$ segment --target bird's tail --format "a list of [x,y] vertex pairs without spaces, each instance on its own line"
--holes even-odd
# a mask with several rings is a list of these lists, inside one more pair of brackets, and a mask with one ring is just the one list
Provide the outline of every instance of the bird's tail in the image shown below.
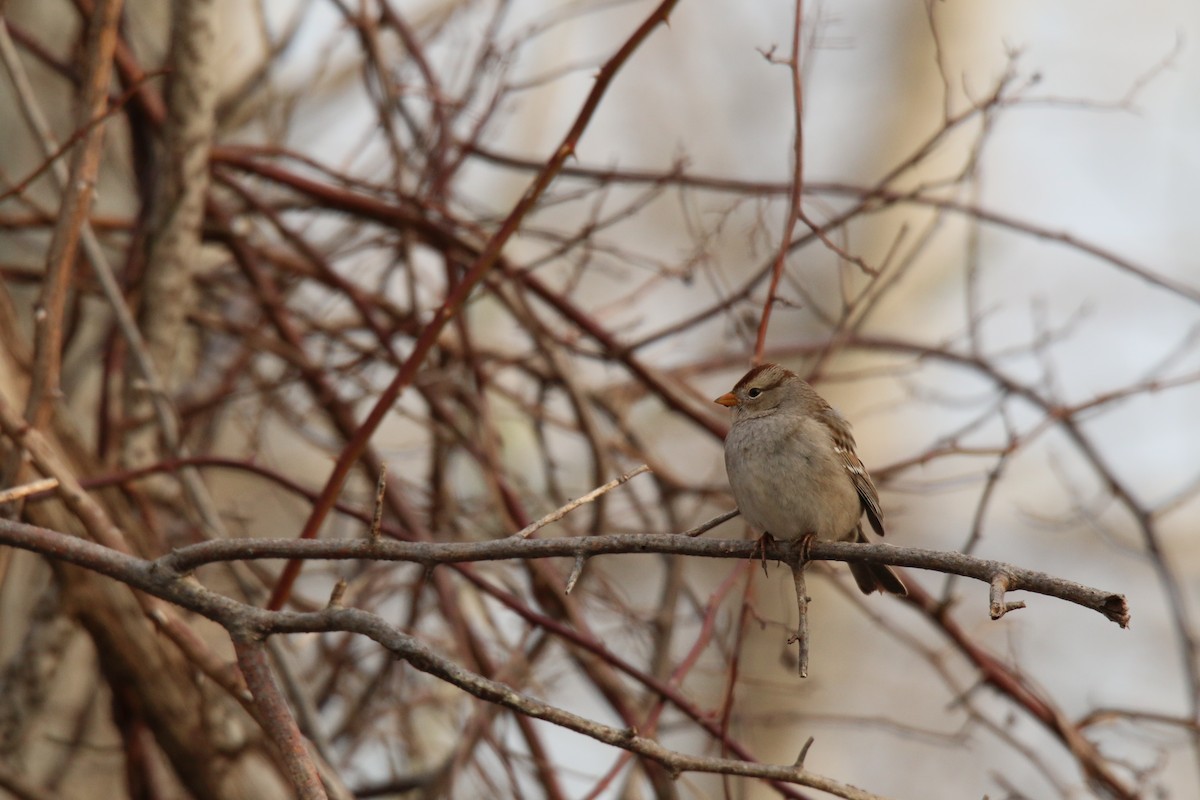
[[[849,567],[858,586],[863,593],[869,595],[875,592],[886,592],[902,597],[907,595],[907,589],[903,582],[895,571],[889,565],[869,563],[850,563]],[[857,540],[862,543],[867,541],[860,526],[857,532]]]

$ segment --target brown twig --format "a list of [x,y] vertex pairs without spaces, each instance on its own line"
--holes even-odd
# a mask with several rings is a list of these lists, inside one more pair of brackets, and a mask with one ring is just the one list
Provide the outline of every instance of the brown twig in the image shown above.
[[272,738],[292,784],[301,800],[327,800],[327,796],[314,763],[308,751],[307,745],[273,677],[262,641],[231,631],[233,644],[239,666],[253,697],[266,731]]
[[122,0],[99,0],[89,21],[86,72],[88,79],[84,87],[76,127],[84,132],[71,158],[68,183],[64,188],[57,222],[46,258],[47,275],[34,317],[35,330],[35,359],[25,418],[34,428],[44,428],[58,400],[66,301],[81,233],[89,212],[99,168],[104,126],[92,122],[104,118],[108,100],[108,86],[122,5]]
[[796,224],[803,217],[802,202],[804,191],[804,116],[802,61],[800,52],[803,26],[803,0],[796,0],[793,15],[791,53],[786,63],[789,70],[792,94],[794,132],[792,157],[793,171],[787,206],[787,214],[778,250],[772,269],[766,297],[759,319],[752,359],[754,365],[762,362],[772,309],[775,304],[779,285],[792,244]]

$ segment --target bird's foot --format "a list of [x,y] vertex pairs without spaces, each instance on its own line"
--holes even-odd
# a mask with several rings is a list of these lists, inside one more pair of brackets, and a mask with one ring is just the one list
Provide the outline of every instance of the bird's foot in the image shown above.
[[767,565],[766,552],[767,546],[775,543],[775,537],[769,532],[764,532],[756,541],[750,556],[752,560],[756,557],[760,558],[761,565],[765,576],[767,573]]
[[806,564],[809,560],[810,549],[812,541],[816,538],[816,532],[809,532],[802,535],[799,539],[798,547],[799,557],[799,563],[802,565]]

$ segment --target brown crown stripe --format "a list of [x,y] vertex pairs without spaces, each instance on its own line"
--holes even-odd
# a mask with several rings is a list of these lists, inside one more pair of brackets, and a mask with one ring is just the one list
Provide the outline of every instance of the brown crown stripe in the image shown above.
[[[764,363],[753,368],[743,376],[743,377],[735,386],[733,391],[735,392],[751,382],[758,376],[765,371],[771,369],[783,369],[776,364],[770,363]],[[784,374],[781,374],[780,379],[771,386],[765,388],[773,388],[783,381]]]

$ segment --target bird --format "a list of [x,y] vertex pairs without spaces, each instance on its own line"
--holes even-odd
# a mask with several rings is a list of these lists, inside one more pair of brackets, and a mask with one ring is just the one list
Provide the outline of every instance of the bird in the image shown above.
[[[724,457],[730,486],[742,517],[762,535],[776,538],[866,542],[862,524],[864,512],[874,532],[884,536],[883,514],[877,489],[857,453],[849,422],[797,374],[775,363],[764,363],[749,370],[732,389],[714,400],[732,411],[732,424],[725,440]],[[849,563],[849,568],[860,590],[867,595],[880,591],[906,597],[908,591],[897,573],[885,564]]]

